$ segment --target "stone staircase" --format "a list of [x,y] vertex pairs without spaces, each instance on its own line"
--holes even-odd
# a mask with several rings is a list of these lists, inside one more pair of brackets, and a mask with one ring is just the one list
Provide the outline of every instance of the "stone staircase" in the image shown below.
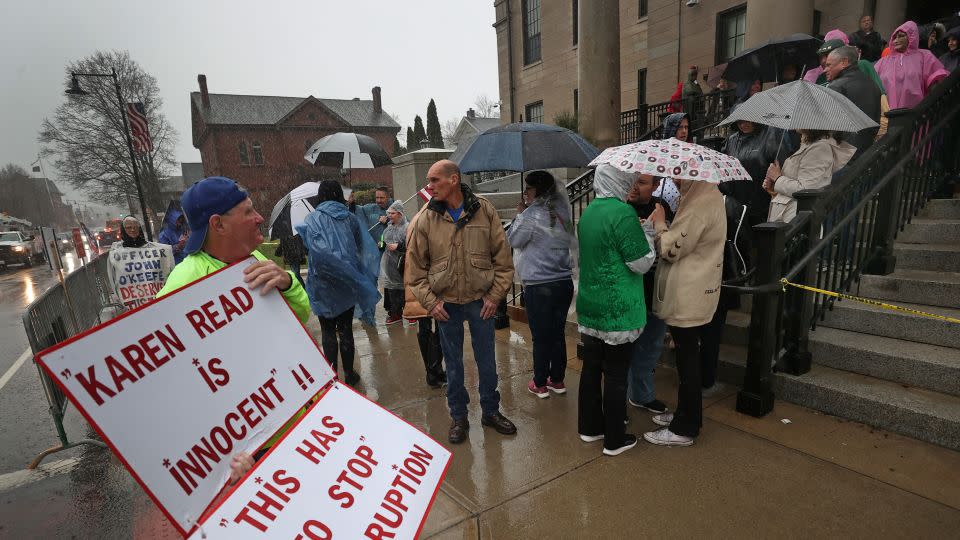
[[[960,324],[870,306],[850,301],[839,301],[810,335],[809,347],[813,362],[812,371],[800,376],[775,373],[774,390],[777,398],[955,449],[960,451]],[[920,215],[899,234],[895,248],[897,260],[896,271],[886,276],[863,276],[858,290],[854,294],[922,311],[960,319],[960,199],[936,199],[928,202]],[[725,346],[721,356],[721,376],[733,384],[741,385],[750,315],[731,311],[725,332]]]

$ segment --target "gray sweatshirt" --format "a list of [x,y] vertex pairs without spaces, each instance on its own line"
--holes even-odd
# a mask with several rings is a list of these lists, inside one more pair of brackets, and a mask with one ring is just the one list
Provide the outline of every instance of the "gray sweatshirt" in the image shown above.
[[572,275],[572,265],[570,249],[571,242],[575,241],[572,233],[566,230],[573,230],[570,220],[570,209],[564,204],[558,204],[556,208],[557,219],[551,229],[550,216],[545,199],[539,197],[534,203],[515,218],[507,232],[507,239],[514,251],[514,259],[517,275],[524,285],[532,285],[570,279]]

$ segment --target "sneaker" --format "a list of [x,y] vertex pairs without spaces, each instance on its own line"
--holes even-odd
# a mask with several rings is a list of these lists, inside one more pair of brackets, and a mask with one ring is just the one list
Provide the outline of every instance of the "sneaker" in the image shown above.
[[580,439],[584,442],[589,442],[587,443],[599,441],[604,439],[604,434],[594,435],[589,435],[579,434]]
[[656,424],[662,426],[669,426],[672,422],[674,417],[674,413],[662,413],[652,417],[652,421]]
[[715,396],[721,393],[727,389],[727,385],[721,382],[717,382],[709,388],[702,388],[702,397],[707,398]]
[[654,399],[654,400],[647,403],[640,404],[628,398],[628,402],[633,406],[637,408],[645,409],[649,411],[658,414],[666,413],[669,409],[664,403],[659,400]]
[[666,446],[689,446],[694,444],[694,438],[675,434],[665,427],[659,430],[645,433],[643,438],[652,444]]
[[546,386],[536,386],[536,383],[532,380],[530,380],[527,387],[529,392],[533,394],[542,399],[550,397],[550,394]]
[[547,389],[557,394],[564,394],[567,390],[564,382],[554,382],[549,377],[546,386]]
[[615,456],[620,454],[634,447],[637,443],[637,439],[635,435],[629,434],[625,434],[624,437],[623,444],[617,448],[611,449],[604,447],[603,454],[609,456]]
[[402,317],[400,316],[391,316],[386,319],[386,325],[391,325],[397,323],[402,322]]

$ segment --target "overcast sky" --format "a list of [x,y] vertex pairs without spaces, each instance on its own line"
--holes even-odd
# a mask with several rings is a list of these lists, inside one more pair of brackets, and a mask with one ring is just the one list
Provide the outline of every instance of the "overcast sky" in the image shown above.
[[489,0],[324,0],[220,1],[208,0],[148,2],[112,0],[85,0],[81,2],[5,2],[0,31],[4,54],[0,55],[0,166],[13,162],[29,169],[39,150],[37,135],[41,123],[65,99],[63,84],[65,64],[101,49],[126,49],[143,68],[157,78],[166,116],[180,134],[176,154],[178,161],[200,161],[199,152],[191,145],[189,93],[197,90],[197,73],[206,73],[210,93],[226,93],[371,99],[371,87],[382,86],[384,110],[400,117],[402,125],[411,125],[416,114],[425,118],[428,99],[435,98],[441,122],[464,114],[480,93],[499,100],[493,2]]

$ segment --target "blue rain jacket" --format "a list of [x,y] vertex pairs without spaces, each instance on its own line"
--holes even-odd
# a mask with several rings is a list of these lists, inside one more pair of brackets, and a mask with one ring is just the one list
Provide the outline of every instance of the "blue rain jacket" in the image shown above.
[[329,318],[336,317],[351,307],[356,306],[355,317],[371,326],[375,324],[374,313],[381,296],[377,287],[380,253],[371,236],[361,229],[356,216],[343,204],[335,201],[324,201],[297,228],[308,251],[308,276],[306,286],[312,311],[320,317]]

